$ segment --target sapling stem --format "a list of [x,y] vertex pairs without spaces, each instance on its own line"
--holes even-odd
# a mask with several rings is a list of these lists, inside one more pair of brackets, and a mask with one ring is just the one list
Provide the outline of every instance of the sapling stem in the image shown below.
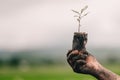
[[86,6],[79,11],[81,12],[74,10],[72,10],[73,12],[77,14],[78,15],[74,15],[74,17],[77,17],[78,25],[78,32],[80,32],[81,23],[81,19],[89,13],[82,14],[84,13],[84,11],[89,7],[87,6]]
[[80,25],[81,19],[80,21],[81,17],[80,18],[81,14],[80,13],[78,20],[79,18],[78,22],[79,26],[78,24],[78,32],[80,32],[80,31],[81,23]]

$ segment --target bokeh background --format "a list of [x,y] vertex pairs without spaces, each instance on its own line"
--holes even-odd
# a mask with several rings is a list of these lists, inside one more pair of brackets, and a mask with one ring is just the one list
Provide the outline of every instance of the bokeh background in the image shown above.
[[72,70],[67,63],[66,58],[66,54],[69,49],[71,49],[72,45],[72,41],[73,35],[77,30],[78,24],[76,20],[73,16],[76,14],[71,11],[73,9],[78,11],[85,6],[88,5],[88,9],[85,11],[90,13],[87,16],[83,18],[81,24],[82,24],[81,29],[82,32],[86,32],[88,33],[88,37],[87,50],[91,53],[106,67],[116,73],[120,74],[120,69],[119,71],[120,63],[120,27],[120,1],[118,0],[0,0],[0,80],[80,80],[78,79],[85,80],[96,80],[96,79],[88,75],[77,74],[72,71]]

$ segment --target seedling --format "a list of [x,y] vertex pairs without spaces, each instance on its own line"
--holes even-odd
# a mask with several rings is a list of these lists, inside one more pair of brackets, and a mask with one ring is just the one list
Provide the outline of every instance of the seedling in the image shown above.
[[83,12],[88,8],[87,4],[85,7],[80,10],[80,12],[75,10],[72,10],[73,12],[77,14],[78,15],[74,15],[75,18],[76,16],[78,23],[78,32],[80,32],[81,23],[81,19],[86,16],[87,16],[88,12],[86,13]]

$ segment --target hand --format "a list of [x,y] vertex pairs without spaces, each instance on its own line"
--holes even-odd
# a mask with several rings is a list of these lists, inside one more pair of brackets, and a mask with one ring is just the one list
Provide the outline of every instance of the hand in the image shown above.
[[77,73],[90,74],[96,73],[98,71],[100,71],[98,70],[102,67],[101,66],[94,56],[93,56],[86,51],[71,50],[70,50],[67,55],[67,60],[71,67],[72,67],[73,71]]

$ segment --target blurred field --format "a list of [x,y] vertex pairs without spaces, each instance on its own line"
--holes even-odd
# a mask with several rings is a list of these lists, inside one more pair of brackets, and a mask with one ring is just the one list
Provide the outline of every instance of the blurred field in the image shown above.
[[[77,74],[73,72],[69,66],[44,66],[42,67],[35,67],[29,68],[31,67],[26,67],[22,68],[24,67],[14,68],[6,67],[0,68],[0,80],[96,80],[96,79],[88,75]],[[105,66],[115,72],[120,74],[119,66],[114,65],[112,66],[110,65]]]

